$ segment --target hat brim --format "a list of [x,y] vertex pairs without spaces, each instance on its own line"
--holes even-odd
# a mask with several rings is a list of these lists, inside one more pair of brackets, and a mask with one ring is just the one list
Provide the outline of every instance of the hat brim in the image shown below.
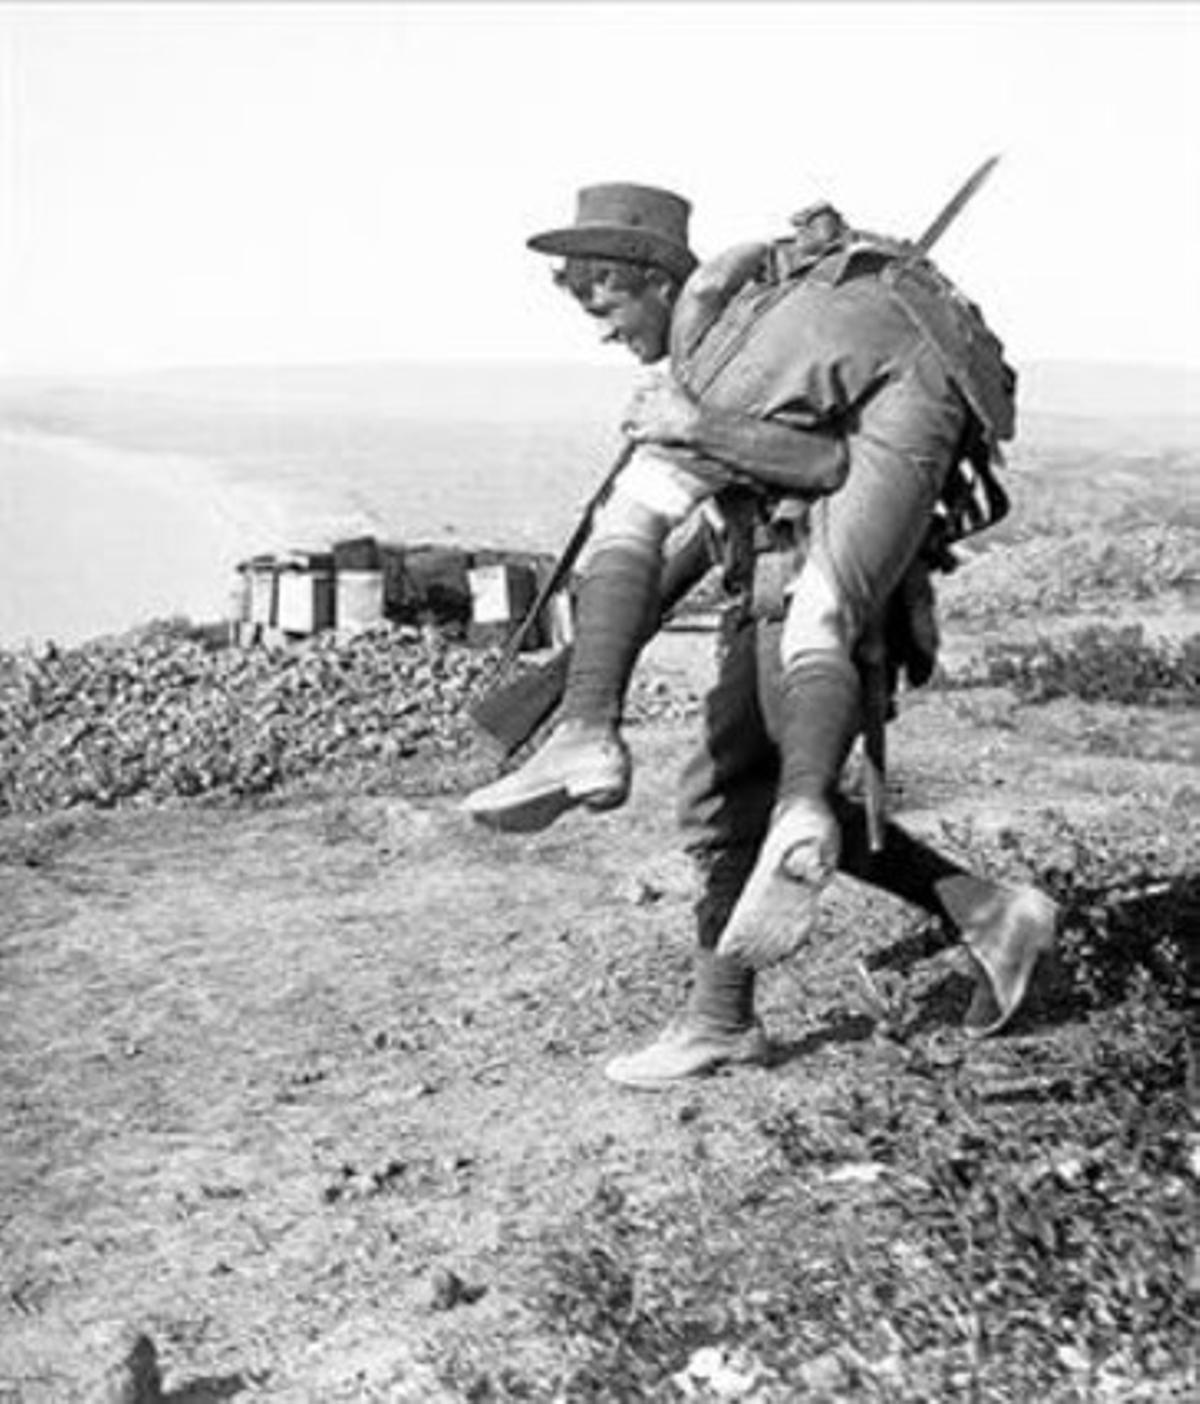
[[696,266],[698,259],[689,249],[652,231],[632,229],[626,226],[597,223],[547,231],[529,238],[526,245],[536,252],[572,258],[594,258],[646,264],[663,269],[683,281]]

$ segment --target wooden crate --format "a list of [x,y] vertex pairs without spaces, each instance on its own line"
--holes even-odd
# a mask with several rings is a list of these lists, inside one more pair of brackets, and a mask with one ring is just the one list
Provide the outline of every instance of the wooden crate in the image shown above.
[[335,577],[331,568],[285,565],[278,573],[277,626],[286,634],[310,635],[334,626],[336,613],[336,594]]

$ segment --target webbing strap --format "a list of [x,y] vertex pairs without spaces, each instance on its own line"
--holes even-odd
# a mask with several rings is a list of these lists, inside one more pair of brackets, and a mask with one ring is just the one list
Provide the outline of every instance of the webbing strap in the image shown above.
[[702,396],[744,347],[757,321],[794,290],[796,283],[774,284],[755,284],[749,286],[757,290],[751,298],[742,293],[737,295],[722,319],[709,333],[710,338],[714,332],[725,338],[725,343],[712,356],[705,375],[696,375],[691,366],[676,367],[677,375],[682,369],[685,386],[694,397]]

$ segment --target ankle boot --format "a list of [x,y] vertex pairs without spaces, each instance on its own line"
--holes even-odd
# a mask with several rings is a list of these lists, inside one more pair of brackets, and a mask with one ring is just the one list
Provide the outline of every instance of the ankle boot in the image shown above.
[[815,930],[820,896],[837,869],[841,835],[829,801],[859,726],[859,682],[856,668],[846,655],[831,651],[804,655],[790,665],[782,681],[778,729],[781,753],[780,796],[753,870],[717,946],[718,954],[737,957],[756,970],[781,962],[803,946]]
[[631,766],[629,751],[615,726],[568,721],[560,724],[545,745],[524,766],[469,794],[461,808],[479,823],[506,832],[535,832],[545,828],[570,809],[581,806],[594,810],[612,809],[624,803],[630,790]]
[[980,1038],[999,1032],[1020,1008],[1039,956],[1053,949],[1059,910],[1050,897],[1033,886],[1004,886],[967,875],[944,878],[934,885],[940,901],[960,931],[963,944],[971,956],[977,984],[963,1026],[969,1036]]
[[815,931],[820,896],[838,868],[839,830],[831,810],[824,801],[801,798],[780,802],[756,864],[717,944],[718,956],[735,957],[756,971],[781,962],[801,948]]
[[733,1031],[706,1023],[692,1015],[670,1023],[646,1048],[613,1058],[605,1067],[605,1076],[621,1085],[643,1090],[664,1090],[685,1079],[708,1074],[730,1064],[764,1064],[770,1060],[770,1043],[762,1026],[756,1018],[746,1028]]

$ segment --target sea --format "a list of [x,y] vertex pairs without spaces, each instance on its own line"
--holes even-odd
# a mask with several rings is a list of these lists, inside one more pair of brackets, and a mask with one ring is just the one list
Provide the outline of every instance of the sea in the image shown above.
[[33,380],[0,383],[0,648],[67,646],[167,617],[209,622],[230,616],[240,563],[258,555],[328,550],[337,542],[370,535],[383,542],[556,552],[620,447],[619,410],[630,390],[630,375],[603,367],[393,366],[182,371],[81,381]]
[[[328,550],[336,542],[366,535],[391,543],[557,552],[621,446],[617,426],[636,373],[622,366],[464,363],[205,368],[105,377],[31,377],[0,379],[0,648],[67,646],[171,616],[206,623],[230,617],[238,564],[256,555]],[[1200,442],[1200,374],[1042,365],[1032,375],[1034,405],[1024,443],[1029,458],[1046,446],[1120,446],[1145,453],[1174,436]]]

